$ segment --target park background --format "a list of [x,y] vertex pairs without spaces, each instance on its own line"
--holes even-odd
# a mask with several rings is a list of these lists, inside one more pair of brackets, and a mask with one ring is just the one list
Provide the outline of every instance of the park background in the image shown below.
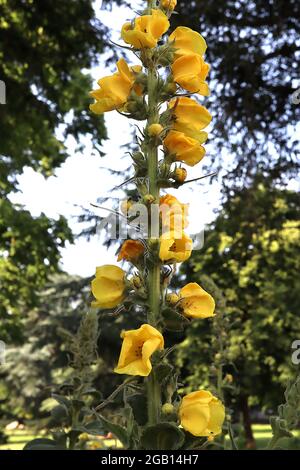
[[[0,366],[0,419],[4,442],[6,424],[16,421],[24,425],[27,435],[44,432],[54,426],[51,391],[71,374],[64,330],[75,333],[89,302],[89,283],[97,264],[114,263],[118,244],[110,243],[106,232],[99,233],[99,221],[105,212],[92,207],[91,203],[115,209],[127,193],[122,190],[111,191],[130,171],[125,154],[136,129],[114,111],[103,118],[90,115],[88,92],[99,78],[114,71],[121,24],[133,17],[141,2],[39,1],[2,1],[0,5],[0,79],[6,83],[6,104],[0,107],[0,338],[6,345],[5,364]],[[173,27],[180,23],[201,32],[208,43],[207,61],[211,64],[210,85],[212,92],[206,104],[213,117],[207,154],[200,169],[188,171],[191,178],[215,174],[181,190],[178,198],[192,204],[191,232],[205,226],[205,243],[203,249],[195,252],[176,280],[175,288],[182,285],[186,276],[214,291],[222,306],[225,340],[223,355],[228,375],[227,402],[240,437],[253,447],[252,422],[268,423],[268,417],[281,402],[286,383],[297,375],[298,367],[292,361],[292,342],[300,338],[299,223],[299,193],[298,166],[300,106],[295,93],[300,86],[299,66],[300,48],[300,8],[297,1],[201,1],[191,2],[179,0]],[[220,349],[217,330],[196,320],[182,336],[182,343],[173,357],[183,378],[182,391],[208,385],[214,373],[211,367]],[[126,325],[126,317],[121,315],[116,323],[104,318],[99,341],[99,359],[93,370],[95,384],[105,398],[120,380],[111,372],[119,351],[119,333]]]

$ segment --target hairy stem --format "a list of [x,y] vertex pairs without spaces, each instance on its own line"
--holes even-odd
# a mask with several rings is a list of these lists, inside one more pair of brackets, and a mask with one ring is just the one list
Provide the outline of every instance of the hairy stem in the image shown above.
[[[149,310],[148,315],[148,322],[156,328],[159,319],[160,311],[160,272],[161,264],[157,258],[154,263],[149,266],[148,279]],[[161,405],[161,392],[160,385],[157,380],[153,371],[147,379],[148,409],[148,416],[149,424],[154,424],[158,422]],[[148,154],[148,166],[149,192],[155,199],[155,203],[159,204],[158,165],[158,145],[154,138],[149,141]],[[148,105],[149,109],[148,122],[148,126],[157,122],[159,118],[157,98],[157,78],[156,67],[150,59],[148,71]],[[157,238],[150,238],[150,245],[156,249],[159,241]],[[152,222],[150,219],[150,229],[152,232]]]

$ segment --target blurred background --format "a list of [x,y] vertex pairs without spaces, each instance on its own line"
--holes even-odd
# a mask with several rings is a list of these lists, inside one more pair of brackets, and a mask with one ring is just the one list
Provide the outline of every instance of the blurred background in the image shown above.
[[[119,46],[121,25],[139,11],[145,2],[71,0],[0,0],[0,78],[6,85],[6,104],[0,104],[0,339],[5,345],[5,356],[0,367],[0,439],[7,440],[6,424],[16,422],[15,427],[26,426],[37,431],[51,427],[51,390],[68,378],[70,370],[63,330],[75,333],[89,302],[89,282],[97,265],[116,262],[115,253],[119,247],[98,224],[105,213],[91,204],[117,209],[118,201],[133,193],[130,185],[111,191],[133,173],[127,153],[135,137],[136,127],[116,112],[107,113],[104,118],[89,113],[89,92],[100,77],[114,72],[116,59],[122,55],[133,61]],[[200,283],[218,299],[219,321],[194,321],[185,332],[174,332],[182,342],[172,356],[181,374],[182,390],[188,391],[214,383],[218,361],[224,365],[227,402],[241,438],[251,447],[268,436],[264,424],[280,402],[287,381],[297,375],[299,364],[292,360],[292,342],[300,338],[299,222],[300,50],[300,5],[297,0],[249,1],[196,1],[178,0],[178,14],[172,17],[172,29],[181,24],[201,32],[208,44],[207,60],[211,65],[210,81],[211,95],[204,103],[213,116],[206,158],[195,169],[188,169],[190,178],[216,174],[177,191],[178,199],[193,204],[191,232],[205,226],[205,244],[181,269],[173,284],[174,289],[184,284],[186,279]],[[94,384],[107,397],[121,379],[111,373],[120,347],[119,332],[131,322],[124,314],[116,319],[102,318],[99,342],[100,359],[94,369]]]

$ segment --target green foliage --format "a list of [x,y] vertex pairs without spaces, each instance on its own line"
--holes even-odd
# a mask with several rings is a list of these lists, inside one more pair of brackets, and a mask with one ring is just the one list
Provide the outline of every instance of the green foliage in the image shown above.
[[17,339],[19,334],[20,318],[26,309],[34,307],[38,301],[38,292],[45,283],[49,276],[57,270],[60,257],[60,248],[64,248],[66,241],[72,241],[72,235],[65,218],[61,217],[57,220],[48,219],[43,213],[39,217],[33,218],[29,212],[17,206],[13,206],[6,198],[0,201],[0,317],[1,321],[0,336],[2,340],[9,342],[13,339]]
[[290,382],[284,394],[285,398],[285,402],[278,407],[278,415],[276,418],[275,416],[271,418],[271,422],[273,437],[269,445],[270,448],[274,448],[278,440],[284,437],[288,437],[292,438],[293,436],[291,432],[297,428],[299,422],[300,416],[300,377],[299,375],[294,383]]
[[53,425],[57,428],[53,433],[53,440],[45,439],[37,439],[27,444],[25,449],[30,450],[48,449],[52,446],[56,449],[73,449],[79,446],[79,436],[84,432],[100,432],[99,425],[95,430],[95,423],[93,419],[93,410],[91,407],[93,402],[99,395],[92,385],[94,375],[92,367],[97,358],[97,342],[99,333],[98,324],[98,320],[96,312],[84,314],[78,330],[75,335],[65,331],[64,334],[66,340],[67,348],[71,355],[70,367],[74,370],[68,380],[59,386],[56,393],[52,395],[53,399],[58,403],[52,410],[52,415]]
[[16,418],[29,417],[44,417],[48,415],[48,407],[45,400],[49,398],[49,385],[57,385],[70,376],[70,368],[68,368],[68,352],[63,341],[62,329],[75,334],[86,305],[88,293],[88,282],[79,278],[61,274],[53,276],[52,282],[47,284],[46,288],[35,292],[39,301],[39,307],[29,309],[25,305],[18,323],[22,336],[22,343],[13,346],[7,345],[6,364],[1,367],[1,376],[4,389],[2,393],[3,402],[2,409],[2,414]]
[[225,149],[234,157],[232,170],[224,181],[225,185],[241,187],[247,180],[251,181],[258,168],[271,173],[274,180],[283,180],[288,173],[296,173],[299,163],[297,155],[299,148],[299,138],[291,138],[291,134],[298,124],[300,116],[300,106],[292,103],[291,96],[299,84],[298,64],[299,60],[300,19],[300,3],[296,0],[276,0],[272,2],[240,0],[226,3],[222,0],[198,1],[179,0],[176,9],[179,14],[172,17],[174,26],[187,26],[203,34],[209,45],[207,52],[207,60],[211,64],[210,79],[213,92],[207,107],[213,115],[212,143],[218,147],[219,153],[215,158],[221,168],[229,157]]

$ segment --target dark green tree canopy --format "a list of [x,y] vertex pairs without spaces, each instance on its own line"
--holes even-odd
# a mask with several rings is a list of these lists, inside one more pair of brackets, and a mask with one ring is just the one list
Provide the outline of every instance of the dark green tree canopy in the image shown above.
[[217,146],[220,157],[214,156],[220,166],[224,167],[224,160],[228,161],[227,150],[234,158],[233,170],[229,185],[238,184],[239,180],[251,179],[257,170],[272,172],[274,179],[281,179],[283,175],[295,170],[298,163],[296,154],[299,149],[299,139],[291,137],[300,119],[300,105],[293,104],[291,97],[299,83],[300,37],[300,4],[298,0],[249,1],[245,0],[230,1],[214,0],[200,1],[178,0],[177,10],[179,14],[174,16],[174,26],[183,25],[195,29],[203,34],[208,43],[207,60],[211,65],[210,84],[212,91],[210,102],[205,103],[214,116],[212,140]]

